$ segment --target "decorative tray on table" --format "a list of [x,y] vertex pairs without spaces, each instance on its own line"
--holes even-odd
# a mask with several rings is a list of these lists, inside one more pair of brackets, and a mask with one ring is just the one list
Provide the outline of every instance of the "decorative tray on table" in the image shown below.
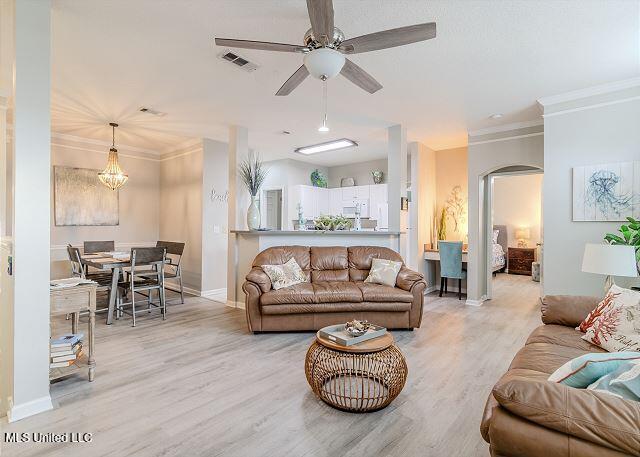
[[328,326],[320,329],[318,333],[320,337],[326,339],[343,346],[350,346],[375,338],[382,336],[387,332],[387,328],[370,324],[365,333],[359,336],[354,336],[347,331],[344,324],[338,324],[336,325]]

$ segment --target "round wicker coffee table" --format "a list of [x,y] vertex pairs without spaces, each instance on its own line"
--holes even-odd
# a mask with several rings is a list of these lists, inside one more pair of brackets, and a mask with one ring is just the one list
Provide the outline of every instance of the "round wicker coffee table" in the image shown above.
[[305,361],[305,373],[309,384],[316,395],[326,403],[338,409],[351,412],[367,412],[379,410],[389,405],[399,394],[404,386],[408,371],[404,356],[394,344],[393,336],[388,333],[383,336],[348,347],[338,345],[317,335],[307,353]]

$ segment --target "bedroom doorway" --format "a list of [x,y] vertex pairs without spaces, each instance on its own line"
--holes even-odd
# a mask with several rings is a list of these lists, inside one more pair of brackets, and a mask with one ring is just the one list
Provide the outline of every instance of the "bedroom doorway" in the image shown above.
[[487,204],[489,217],[487,217],[487,298],[496,298],[501,295],[525,288],[540,288],[542,279],[540,270],[542,251],[542,191],[543,171],[539,169],[502,169],[488,175]]

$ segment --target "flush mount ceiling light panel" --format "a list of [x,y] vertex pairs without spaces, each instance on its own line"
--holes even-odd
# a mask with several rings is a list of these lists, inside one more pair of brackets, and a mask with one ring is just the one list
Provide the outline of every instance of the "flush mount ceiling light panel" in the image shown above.
[[401,46],[431,39],[436,36],[436,22],[412,25],[369,34],[354,38],[346,39],[344,33],[334,25],[334,14],[332,0],[307,0],[307,8],[311,26],[304,36],[302,45],[221,38],[215,38],[216,45],[228,47],[304,54],[303,63],[278,91],[275,95],[284,96],[289,94],[306,79],[309,74],[316,78],[324,81],[341,74],[354,84],[371,94],[381,89],[382,85],[365,71],[345,56],[355,54]]
[[357,147],[358,145],[355,141],[348,139],[345,138],[341,139],[332,141],[304,147],[296,148],[294,152],[306,155],[309,155],[317,153],[330,151],[343,149],[353,147]]

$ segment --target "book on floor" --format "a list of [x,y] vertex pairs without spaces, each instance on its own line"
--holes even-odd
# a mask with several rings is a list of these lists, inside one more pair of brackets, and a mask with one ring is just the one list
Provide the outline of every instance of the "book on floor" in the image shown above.
[[82,350],[81,349],[78,353],[73,355],[73,359],[67,360],[56,360],[52,359],[50,363],[50,368],[61,368],[70,366],[74,364],[75,364],[82,354]]
[[78,341],[78,342],[71,347],[72,348],[64,347],[52,347],[50,351],[52,357],[55,356],[60,356],[64,355],[73,354],[77,352],[82,345],[82,341]]
[[54,348],[58,349],[62,348],[66,349],[70,349],[83,338],[84,335],[81,332],[76,334],[66,334],[52,340],[51,338],[50,345],[53,350]]

